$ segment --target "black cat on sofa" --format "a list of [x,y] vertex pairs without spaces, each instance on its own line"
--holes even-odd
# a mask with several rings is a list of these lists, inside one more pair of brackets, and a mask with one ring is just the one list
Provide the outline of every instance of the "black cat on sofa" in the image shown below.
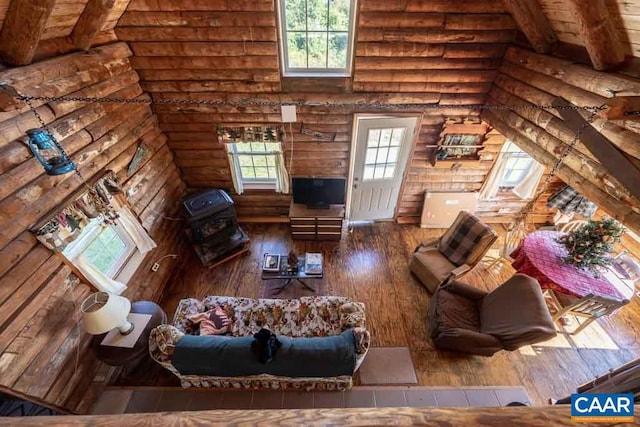
[[263,328],[252,336],[256,339],[251,343],[251,349],[260,362],[264,364],[271,362],[274,358],[275,354],[282,344],[270,330]]

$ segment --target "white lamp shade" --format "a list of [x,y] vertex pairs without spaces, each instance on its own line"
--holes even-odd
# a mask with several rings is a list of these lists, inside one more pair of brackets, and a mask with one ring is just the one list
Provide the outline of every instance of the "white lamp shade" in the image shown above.
[[105,292],[99,292],[91,295],[84,300],[81,308],[85,330],[92,335],[97,335],[105,333],[115,328],[127,323],[127,317],[131,309],[131,303],[127,298]]

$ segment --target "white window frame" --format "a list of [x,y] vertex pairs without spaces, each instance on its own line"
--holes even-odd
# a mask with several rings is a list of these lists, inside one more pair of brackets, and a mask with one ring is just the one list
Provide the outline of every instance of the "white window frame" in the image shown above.
[[[270,178],[247,178],[242,175],[242,168],[238,166],[238,172],[244,188],[247,189],[275,189],[277,179],[276,177]],[[282,149],[282,143],[279,141],[253,141],[247,142],[232,143],[232,152],[238,162],[241,155],[250,156],[254,155],[275,156],[277,151],[268,150],[262,151],[242,151],[241,148],[243,145],[249,147],[251,142],[258,143],[273,143],[280,144],[280,149]]]
[[[534,159],[529,154],[522,150],[510,141],[505,142],[511,145],[507,146],[507,150],[500,154],[506,156],[505,162],[507,162],[504,173],[499,186],[502,189],[509,190],[517,186],[527,175],[531,169],[534,163]],[[506,182],[506,179],[510,174],[516,168],[512,166],[510,168],[510,164],[515,164],[520,159],[526,159],[530,161],[525,169],[517,168],[518,170],[524,170],[525,172],[521,177],[520,181],[514,183],[510,182]],[[515,150],[511,150],[512,146]]]
[[[352,72],[354,58],[356,17],[358,4],[358,0],[350,0],[350,7],[349,26],[347,32],[347,59],[345,68],[290,68],[288,65],[288,51],[286,23],[285,19],[286,15],[285,10],[285,0],[277,0],[278,26],[282,75],[285,77],[350,77]],[[327,36],[331,33],[327,30]]]
[[116,261],[110,270],[104,274],[112,279],[125,282],[131,277],[144,258],[138,249],[135,243],[123,227],[119,223],[104,225],[102,217],[92,219],[90,224],[84,228],[80,237],[75,240],[63,251],[63,255],[73,263],[78,259],[83,257],[83,253],[92,242],[107,228],[112,228],[125,244],[126,250]]

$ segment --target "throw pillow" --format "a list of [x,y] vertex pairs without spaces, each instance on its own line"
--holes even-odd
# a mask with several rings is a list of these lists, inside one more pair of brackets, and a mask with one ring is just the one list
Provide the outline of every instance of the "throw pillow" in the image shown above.
[[199,325],[200,335],[222,335],[231,332],[232,325],[231,320],[220,306],[216,306],[215,308],[206,312],[188,316],[188,319],[194,323]]

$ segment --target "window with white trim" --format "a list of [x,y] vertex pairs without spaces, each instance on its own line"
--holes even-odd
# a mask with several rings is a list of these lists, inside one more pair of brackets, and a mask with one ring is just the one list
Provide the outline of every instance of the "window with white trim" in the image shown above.
[[[62,253],[68,259],[73,263],[77,258],[82,258],[108,277],[114,279],[123,279],[122,275],[131,276],[123,271],[135,270],[142,258],[133,256],[138,252],[137,247],[127,232],[119,223],[111,224],[105,224],[102,217],[91,219],[90,224],[83,228],[80,236],[67,246]],[[133,268],[127,265],[132,258],[136,258]]]
[[507,157],[505,171],[499,186],[505,189],[509,189],[518,185],[529,173],[533,164],[534,159],[510,141],[507,141],[508,146],[503,151]]
[[281,149],[281,142],[247,142],[245,143],[233,143],[232,146],[234,155],[236,156],[239,164],[240,177],[246,188],[270,188],[275,186],[277,177],[276,174],[275,152]]
[[292,76],[345,77],[350,75],[353,59],[356,0],[278,0],[279,21],[281,53],[284,76]]

